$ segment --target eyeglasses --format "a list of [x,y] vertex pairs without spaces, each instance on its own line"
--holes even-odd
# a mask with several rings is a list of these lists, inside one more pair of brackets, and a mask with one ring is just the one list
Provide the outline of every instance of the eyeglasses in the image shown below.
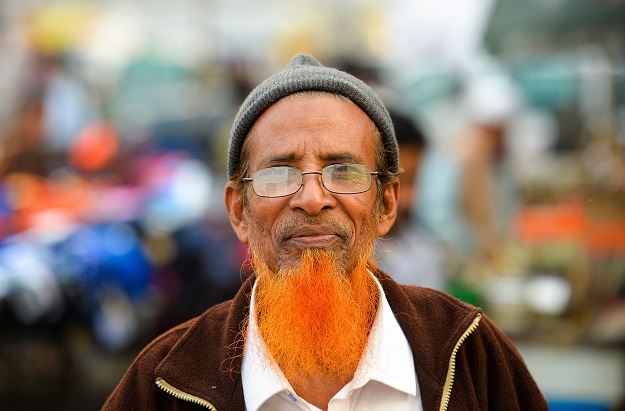
[[252,177],[242,178],[242,182],[252,182],[252,187],[255,194],[261,197],[277,198],[291,195],[300,190],[303,185],[303,176],[309,174],[317,174],[321,176],[322,185],[330,192],[340,194],[356,194],[368,191],[372,184],[371,176],[380,174],[376,171],[372,173],[367,166],[359,164],[335,164],[324,167],[321,171],[310,171],[304,172],[297,168],[288,166],[279,166],[262,169],[254,173]]

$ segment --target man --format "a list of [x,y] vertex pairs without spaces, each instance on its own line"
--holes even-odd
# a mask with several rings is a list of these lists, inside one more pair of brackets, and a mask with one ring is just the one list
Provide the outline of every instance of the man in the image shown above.
[[259,85],[242,104],[231,133],[225,204],[233,227],[239,239],[250,244],[253,273],[234,299],[208,309],[204,314],[163,334],[142,351],[103,407],[107,410],[179,410],[207,408],[213,410],[465,410],[489,409],[508,410],[547,410],[547,404],[512,344],[481,311],[438,291],[399,285],[375,267],[371,253],[377,237],[385,235],[394,223],[399,195],[397,145],[389,114],[370,87],[346,73],[323,66],[309,55],[299,55],[282,71]]

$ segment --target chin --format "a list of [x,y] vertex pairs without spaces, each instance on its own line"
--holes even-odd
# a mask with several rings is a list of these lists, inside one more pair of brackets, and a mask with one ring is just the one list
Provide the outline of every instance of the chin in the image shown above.
[[341,248],[337,249],[336,247],[325,247],[319,246],[317,247],[305,247],[289,250],[282,253],[278,257],[277,267],[269,267],[275,272],[280,272],[277,270],[287,270],[299,267],[302,260],[302,254],[305,249],[315,249],[321,251],[334,253],[336,269],[345,272],[345,269],[354,265],[354,264],[350,262],[346,255],[346,251]]

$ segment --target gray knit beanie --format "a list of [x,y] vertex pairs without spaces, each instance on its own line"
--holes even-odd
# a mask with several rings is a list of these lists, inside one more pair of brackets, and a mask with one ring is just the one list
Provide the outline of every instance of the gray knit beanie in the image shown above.
[[347,73],[336,69],[323,66],[312,56],[299,54],[294,57],[285,69],[262,82],[249,94],[242,104],[235,118],[230,137],[228,160],[228,178],[232,178],[239,167],[241,150],[245,139],[254,123],[270,106],[288,95],[302,91],[311,90],[325,91],[338,94],[346,97],[359,106],[372,120],[381,134],[384,145],[387,165],[390,172],[395,173],[399,171],[398,156],[398,148],[393,126],[391,119],[387,110],[380,99],[372,89],[362,81]]

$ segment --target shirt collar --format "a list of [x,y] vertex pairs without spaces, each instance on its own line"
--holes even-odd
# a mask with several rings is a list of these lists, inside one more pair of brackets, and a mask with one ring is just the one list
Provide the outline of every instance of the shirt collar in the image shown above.
[[[336,395],[344,398],[350,395],[352,391],[361,388],[372,379],[397,390],[413,395],[417,395],[417,387],[412,350],[388,303],[381,285],[372,273],[380,294],[379,308],[375,318],[364,355],[355,373],[354,378]],[[283,392],[294,393],[291,385],[281,372],[270,365],[272,360],[267,348],[258,333],[254,307],[255,303],[256,286],[254,283],[250,306],[250,315],[242,363],[242,382],[248,410],[256,410],[273,395]]]

